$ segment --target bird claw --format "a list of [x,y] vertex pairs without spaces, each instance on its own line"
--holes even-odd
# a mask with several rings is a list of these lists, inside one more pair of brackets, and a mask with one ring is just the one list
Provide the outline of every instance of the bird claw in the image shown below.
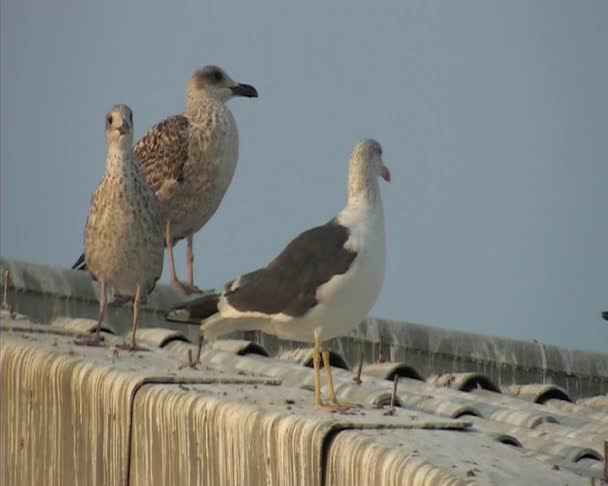
[[320,412],[331,413],[341,413],[346,412],[354,408],[359,408],[359,406],[353,403],[346,402],[342,402],[334,401],[330,400],[327,405],[322,403],[318,404],[315,404],[315,410]]
[[336,410],[326,405],[315,405],[315,409],[317,412],[328,413],[334,413],[337,411]]
[[332,401],[330,399],[328,406],[333,408],[336,412],[345,412],[350,410],[354,408],[358,408],[357,404],[348,402],[344,402]]

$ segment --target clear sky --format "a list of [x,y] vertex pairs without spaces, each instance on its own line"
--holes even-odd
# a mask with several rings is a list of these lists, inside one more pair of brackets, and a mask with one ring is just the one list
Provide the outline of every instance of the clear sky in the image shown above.
[[[345,205],[347,164],[351,148],[360,137],[373,136],[381,142],[394,182],[382,185],[387,225],[388,266],[384,289],[371,315],[481,333],[601,351],[608,351],[608,324],[599,317],[608,306],[608,1],[531,1],[301,2],[287,6],[286,2],[117,1],[89,2],[3,0],[1,16],[1,250],[3,257],[62,266],[71,265],[82,249],[82,234],[91,197],[105,166],[104,114],[115,103],[127,103],[134,111],[136,138],[163,117],[183,111],[185,86],[195,67],[211,63],[221,65],[237,80],[255,85],[260,99],[234,99],[230,104],[240,130],[240,160],[231,186],[215,218],[195,237],[196,279],[204,287],[218,287],[232,277],[266,264],[298,232],[328,220]],[[179,276],[186,277],[185,242],[177,250]]]

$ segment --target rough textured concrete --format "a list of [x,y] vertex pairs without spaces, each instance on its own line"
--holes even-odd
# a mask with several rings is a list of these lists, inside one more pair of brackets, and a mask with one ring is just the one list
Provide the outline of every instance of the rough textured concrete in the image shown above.
[[[86,271],[73,270],[2,259],[0,263],[0,277],[4,287],[4,275],[7,270],[10,276],[9,301],[15,311],[25,314],[36,322],[50,323],[58,318],[69,317],[97,319],[99,308],[99,286]],[[184,330],[184,326],[167,324],[163,313],[182,299],[179,293],[169,286],[158,284],[148,297],[140,312],[141,320],[149,327],[157,327],[172,328],[180,331]],[[132,320],[132,304],[126,303],[122,305],[108,305],[104,322],[118,334],[126,334]],[[191,339],[196,339],[198,334],[192,328]]]
[[[608,434],[608,410],[605,392],[608,381],[608,355],[576,351],[402,323],[368,319],[350,336],[333,342],[333,373],[338,399],[361,405],[347,415],[318,413],[311,407],[313,382],[309,347],[257,333],[240,334],[240,340],[222,340],[206,344],[197,370],[185,366],[189,356],[197,350],[198,327],[164,321],[164,313],[181,298],[170,288],[159,285],[146,305],[137,339],[147,350],[130,354],[115,347],[124,343],[131,324],[131,306],[111,306],[103,334],[106,348],[76,346],[73,337],[94,330],[97,311],[96,285],[86,273],[2,260],[2,269],[10,270],[9,305],[23,315],[0,311],[2,397],[0,419],[2,484],[275,484],[581,484],[603,477],[603,446]],[[363,349],[366,357],[360,384],[353,382],[353,372]],[[395,375],[400,377],[393,410],[389,407]],[[394,362],[369,363],[381,354]]]
[[[342,357],[350,368],[355,367],[362,351],[368,364],[373,363],[382,354],[386,360],[405,364],[420,377],[459,373],[478,373],[498,387],[526,384],[553,384],[559,386],[573,399],[608,393],[608,355],[604,354],[567,349],[535,342],[524,342],[503,338],[477,335],[408,323],[369,318],[358,326],[349,337],[334,340],[330,348]],[[8,269],[11,276],[9,299],[15,309],[40,322],[49,323],[60,317],[88,318],[95,319],[98,311],[97,286],[86,272],[75,271],[1,259],[1,278]],[[159,283],[142,310],[143,326],[180,331],[191,343],[198,343],[198,326],[165,321],[164,314],[184,298],[168,286]],[[301,343],[286,341],[258,332],[249,332],[231,336],[261,344],[272,356],[285,355],[302,347]],[[131,305],[109,305],[106,322],[117,334],[125,335],[130,325]]]
[[73,338],[58,335],[27,332],[27,325],[23,331],[3,329],[0,356],[3,395],[1,419],[2,439],[2,484],[28,485],[58,484],[117,485],[126,484],[129,464],[131,410],[133,398],[139,387],[148,382],[163,383],[217,382],[223,379],[235,382],[245,382],[247,377],[216,374],[210,376],[188,370],[177,372],[176,361],[155,353],[154,360],[145,360],[145,353],[131,355],[108,348],[88,348],[73,345]]
[[590,480],[577,477],[567,471],[550,471],[548,466],[527,457],[523,450],[504,445],[475,433],[456,433],[448,431],[428,431],[412,430],[405,434],[391,430],[378,432],[362,431],[355,433],[350,431],[338,434],[330,450],[327,484],[338,486],[360,484],[407,485],[453,485],[482,484],[511,485],[518,484],[551,486],[561,484],[588,486]]
[[191,385],[186,387],[164,386],[145,386],[137,396],[134,405],[134,436],[139,439],[134,443],[131,480],[135,484],[159,485],[170,484],[178,477],[186,484],[321,484],[324,472],[324,455],[334,435],[343,430],[426,429],[430,428],[464,430],[469,426],[465,422],[440,420],[427,414],[413,413],[407,417],[385,417],[378,411],[352,415],[333,415],[315,413],[309,405],[310,394],[295,390],[287,393],[280,387],[262,389],[254,386]]
[[[453,420],[434,411],[377,408],[374,399],[359,400],[370,404],[349,414],[330,414],[314,411],[308,384],[313,372],[305,366],[256,354],[240,354],[250,347],[244,342],[219,342],[212,348],[206,348],[202,366],[194,370],[183,366],[183,356],[170,350],[173,344],[186,344],[180,339],[166,343],[169,333],[150,332],[149,350],[128,354],[110,345],[121,342],[122,337],[109,335],[107,348],[76,346],[65,328],[35,325],[25,319],[11,320],[4,312],[0,353],[4,397],[0,420],[2,443],[2,484],[38,485],[217,484],[333,484],[340,485],[431,484],[517,484],[523,478],[527,484],[588,484],[589,477],[600,477],[599,460],[568,447],[569,441],[580,449],[576,439],[565,439],[554,448],[528,431],[531,424],[524,423],[518,432],[533,449],[512,448],[499,442],[519,445],[503,431],[488,431],[465,420]],[[544,406],[511,397],[484,397],[405,378],[398,393],[402,401],[417,396],[425,398],[432,389],[445,400],[459,398],[472,400],[487,414],[503,411],[516,402],[525,408]],[[336,381],[338,396],[358,398],[384,394],[391,382],[364,375],[362,386],[353,386],[350,372],[336,368]],[[558,470],[552,468],[557,463],[566,465]],[[596,424],[582,417],[582,423]]]

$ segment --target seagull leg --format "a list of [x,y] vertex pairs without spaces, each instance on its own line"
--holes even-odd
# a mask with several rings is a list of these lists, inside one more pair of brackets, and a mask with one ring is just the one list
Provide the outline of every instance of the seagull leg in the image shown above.
[[138,283],[136,293],[133,304],[133,326],[130,346],[129,349],[134,351],[136,348],[136,333],[138,325],[139,311],[141,300],[141,287]]
[[102,282],[101,285],[100,308],[99,313],[98,322],[96,330],[96,340],[100,340],[100,331],[101,327],[105,314],[107,303],[107,291],[105,282]]
[[182,292],[186,293],[184,288],[177,278],[175,267],[175,262],[173,248],[173,242],[171,234],[171,224],[170,220],[167,220],[165,231],[165,244],[168,250],[169,255],[170,265],[171,283],[173,287]]
[[136,336],[137,330],[139,323],[139,313],[141,302],[141,287],[139,283],[137,285],[136,291],[133,302],[133,321],[132,328],[131,339],[129,344],[125,343],[116,345],[115,348],[123,350],[134,351],[138,350],[141,351],[145,351],[145,348],[138,348],[136,342]]
[[193,249],[193,234],[187,236],[187,253],[188,275],[188,282],[190,287],[194,289],[194,277],[193,264],[194,260]]
[[105,314],[107,303],[107,299],[106,284],[102,280],[101,285],[101,291],[100,300],[98,321],[94,337],[88,337],[78,338],[73,341],[77,344],[91,346],[103,346],[103,339],[100,333],[101,327]]
[[339,403],[336,396],[331,371],[329,350],[327,341],[322,342],[322,355],[324,367],[325,369],[329,387],[329,407],[337,411],[344,411],[349,409],[354,406],[351,404],[343,403]]
[[191,368],[195,368],[198,364],[200,362],[200,358],[204,341],[204,338],[202,332],[199,336],[199,343],[197,353],[195,358],[188,363]]
[[203,293],[198,287],[194,285],[194,273],[193,264],[194,260],[193,247],[193,234],[187,236],[187,256],[188,274],[188,278],[189,282],[187,286],[184,286],[186,293],[190,294],[193,293]]
[[[168,250],[169,254],[171,281],[172,286],[184,294],[187,295],[197,292],[201,292],[200,290],[192,285],[183,285],[178,279],[176,274],[175,263],[173,248],[173,239],[171,235],[171,222],[167,220],[165,231],[165,244]],[[192,243],[193,237],[191,234],[188,238],[188,263],[189,277],[191,284],[193,279],[193,264]]]
[[318,330],[314,330],[314,344],[313,357],[314,375],[315,389],[314,393],[315,403],[315,408],[318,410],[325,410],[324,406],[321,399],[320,369],[320,363],[321,359],[320,354],[320,339]]

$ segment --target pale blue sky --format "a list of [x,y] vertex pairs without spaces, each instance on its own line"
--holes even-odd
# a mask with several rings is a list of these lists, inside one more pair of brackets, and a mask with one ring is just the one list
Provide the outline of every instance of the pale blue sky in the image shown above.
[[[382,186],[387,221],[388,265],[385,287],[372,315],[462,330],[602,351],[608,349],[608,325],[598,317],[608,300],[608,1],[310,2],[287,6],[285,2],[54,1],[4,0],[1,14],[1,250],[4,257],[62,266],[70,265],[82,250],[82,234],[91,195],[105,168],[104,115],[113,103],[128,103],[134,110],[136,137],[164,116],[183,111],[185,84],[196,67],[213,62],[224,67],[235,79],[255,85],[260,99],[235,99],[230,104],[240,129],[241,153],[235,178],[218,213],[195,239],[197,281],[206,287],[219,286],[234,276],[267,263],[297,233],[330,218],[345,205],[347,162],[352,145],[364,135],[380,140],[394,182]],[[185,242],[178,249],[179,274],[185,278]]]

